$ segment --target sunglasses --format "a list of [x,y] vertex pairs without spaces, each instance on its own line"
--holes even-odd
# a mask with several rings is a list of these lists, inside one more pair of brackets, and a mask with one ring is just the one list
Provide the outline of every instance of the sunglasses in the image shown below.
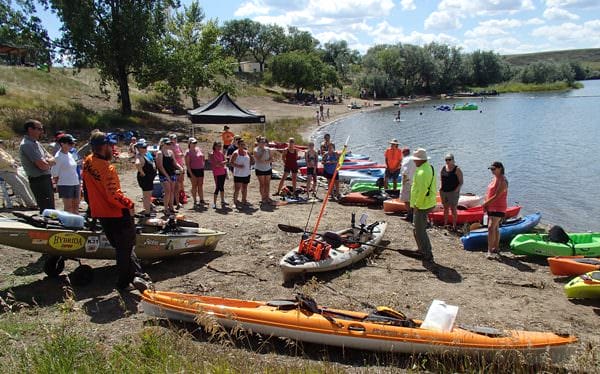
[[446,158],[445,161],[453,161],[453,159],[451,158]]
[[42,127],[33,127],[33,129],[37,130],[44,131],[44,128]]
[[489,169],[492,171],[496,170],[498,168],[494,167],[490,167]]

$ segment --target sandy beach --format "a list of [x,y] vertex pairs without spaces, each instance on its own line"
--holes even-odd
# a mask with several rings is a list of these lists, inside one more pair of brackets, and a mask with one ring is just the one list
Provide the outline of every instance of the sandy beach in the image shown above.
[[[288,298],[297,290],[309,291],[322,305],[366,311],[365,304],[386,305],[405,312],[410,317],[422,319],[433,299],[440,299],[459,307],[457,323],[492,326],[498,328],[566,332],[579,337],[577,354],[560,366],[569,369],[600,368],[598,358],[600,342],[597,332],[600,302],[573,302],[566,299],[562,289],[567,279],[558,279],[551,275],[545,260],[513,256],[505,247],[499,260],[487,260],[482,252],[468,252],[463,250],[458,236],[439,228],[429,229],[439,273],[423,268],[420,260],[391,250],[377,250],[374,255],[351,267],[299,281],[294,285],[284,285],[277,263],[284,254],[299,243],[299,235],[278,231],[277,223],[312,228],[320,207],[320,203],[274,207],[259,207],[258,183],[253,173],[249,188],[250,207],[240,210],[234,207],[224,210],[192,210],[190,202],[179,212],[202,226],[228,232],[214,251],[207,254],[189,254],[148,265],[144,268],[154,280],[156,289],[257,300]],[[39,254],[0,246],[0,294],[6,299],[8,290],[24,307],[17,315],[25,323],[35,322],[43,326],[58,326],[65,321],[105,344],[112,345],[143,329],[150,319],[138,307],[139,296],[133,292],[121,298],[113,288],[115,277],[114,261],[81,261],[94,267],[94,283],[73,288],[74,309],[66,315],[58,306],[64,303],[66,278],[51,279],[44,276]],[[284,353],[276,346],[258,352],[242,347],[224,347],[198,339],[198,343],[216,350],[228,350],[249,360],[270,360],[283,364],[305,360],[315,362],[325,359],[339,366],[340,370],[352,372],[397,370],[397,360],[362,352],[345,353],[342,349],[305,344],[303,350]],[[368,221],[388,221],[388,226],[383,245],[405,251],[416,251],[411,225],[398,217],[386,215],[381,209],[346,206],[331,201],[322,220],[321,231],[336,230],[349,226],[351,214],[368,213]],[[271,102],[262,97],[238,99],[240,106],[264,113],[268,118],[299,117],[312,118],[317,108]],[[135,179],[135,171],[129,159],[117,160],[124,192],[136,201],[137,210],[141,210],[141,192]],[[217,125],[201,125],[202,148],[206,153],[223,126]],[[330,106],[330,122],[352,113],[344,104]],[[212,174],[208,171],[204,180],[204,199],[211,202],[214,185]],[[317,127],[316,121],[311,121],[303,132],[306,141]],[[226,184],[226,200],[232,202],[233,184],[230,178]],[[241,134],[249,125],[232,125],[232,131]],[[65,275],[74,269],[78,263],[68,260]],[[278,181],[271,181],[271,191],[275,192]],[[383,107],[393,105],[393,101],[381,101]],[[318,195],[323,197],[326,188],[320,187]],[[278,163],[273,169],[283,170]]]

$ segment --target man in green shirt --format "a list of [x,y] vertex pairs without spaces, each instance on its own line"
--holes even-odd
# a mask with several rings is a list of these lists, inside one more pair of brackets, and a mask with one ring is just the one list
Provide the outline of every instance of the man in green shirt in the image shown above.
[[436,195],[437,187],[433,168],[428,162],[428,158],[425,149],[419,148],[413,154],[413,159],[417,168],[414,175],[411,189],[410,202],[410,206],[413,211],[413,222],[414,226],[413,231],[417,246],[423,257],[423,262],[433,262],[433,258],[431,244],[426,231],[428,214],[436,205]]

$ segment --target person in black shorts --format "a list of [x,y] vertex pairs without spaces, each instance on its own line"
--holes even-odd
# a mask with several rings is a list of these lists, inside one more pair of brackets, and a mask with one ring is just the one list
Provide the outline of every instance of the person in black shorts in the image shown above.
[[135,156],[135,165],[137,169],[137,181],[143,192],[143,202],[144,210],[142,214],[149,216],[151,212],[151,199],[154,183],[154,179],[157,173],[154,159],[151,154],[147,152],[148,143],[143,139],[139,139],[135,145],[137,152]]

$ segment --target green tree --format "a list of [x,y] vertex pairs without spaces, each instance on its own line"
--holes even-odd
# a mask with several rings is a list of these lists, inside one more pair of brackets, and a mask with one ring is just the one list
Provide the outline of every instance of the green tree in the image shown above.
[[309,53],[314,52],[316,48],[319,44],[319,41],[312,36],[310,32],[306,31],[300,31],[297,27],[290,26],[288,29],[287,41],[286,45],[285,52],[296,51],[304,51]]
[[505,69],[503,60],[500,56],[492,51],[483,51],[477,50],[470,55],[469,61],[471,65],[472,73],[472,84],[479,86],[485,86],[496,83],[502,82],[504,79],[504,71]]
[[232,75],[235,61],[224,56],[223,48],[218,42],[220,30],[215,20],[210,20],[206,22],[204,13],[198,2],[194,1],[187,7],[180,11],[175,11],[167,22],[167,33],[164,39],[162,54],[157,60],[161,63],[162,67],[155,70],[166,72],[164,78],[173,89],[182,89],[185,94],[191,98],[194,107],[199,106],[198,93],[201,88],[208,87],[217,92],[224,90],[232,91],[232,87],[224,83],[223,79]]
[[72,58],[76,67],[97,66],[104,81],[114,81],[119,89],[122,115],[131,115],[131,102],[129,92],[129,77],[142,69],[165,30],[165,18],[168,7],[175,5],[175,1],[165,0],[129,0],[125,1],[105,0],[48,0],[63,23],[63,36],[60,42],[61,49]]
[[40,19],[34,15],[35,8],[32,0],[19,0],[15,1],[5,0],[0,0],[0,42],[21,47],[27,47],[29,51],[28,56],[30,62],[37,64],[46,64],[50,66],[53,55],[52,43],[45,28],[44,28]]
[[343,40],[341,41],[336,41],[325,43],[324,47],[323,60],[326,64],[333,66],[338,73],[341,79],[348,81],[349,77],[349,73],[352,65],[358,64],[360,61],[360,55],[358,51],[349,49],[347,41]]
[[267,25],[259,24],[259,30],[255,37],[251,42],[250,51],[260,66],[260,72],[264,71],[264,65],[266,60],[273,55],[280,53],[285,49],[286,38],[284,29],[280,26],[274,24],[272,25]]
[[[307,53],[300,51],[292,51],[277,55],[273,59],[271,66],[272,80],[276,83],[286,87],[296,89],[297,98],[301,95],[305,89],[313,89],[320,88],[323,83],[326,83],[323,75],[324,65],[315,53]],[[330,70],[325,74],[330,74]]]
[[428,77],[426,84],[433,93],[442,93],[451,92],[460,85],[463,74],[463,56],[459,47],[451,47],[447,45],[432,42],[424,47],[425,51],[430,57],[433,65],[431,73]]
[[[253,44],[253,41],[256,40],[260,30],[260,24],[249,19],[244,19],[240,20],[226,21],[221,30],[221,42],[227,54],[235,58],[239,65],[249,52]],[[238,71],[241,71],[241,65],[238,66]]]

